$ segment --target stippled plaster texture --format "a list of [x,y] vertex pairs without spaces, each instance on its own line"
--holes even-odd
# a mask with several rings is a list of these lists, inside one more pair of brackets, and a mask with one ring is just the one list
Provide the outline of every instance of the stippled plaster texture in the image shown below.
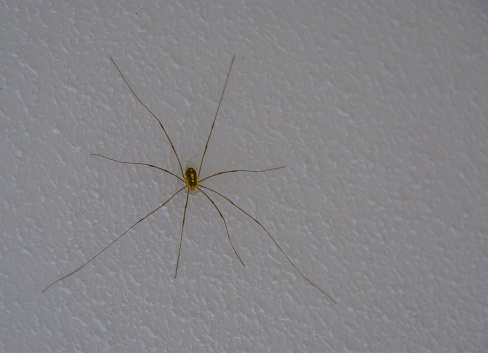
[[[3,1],[0,10],[0,352],[130,351],[241,352],[484,352],[488,346],[488,219],[488,99],[488,23],[486,2],[478,1],[322,1],[243,2],[107,1]],[[110,60],[112,56],[139,97],[161,119],[183,163],[199,163],[233,53],[236,58],[203,167],[202,176],[237,168],[256,169],[287,165],[285,169],[264,174],[219,175],[205,184],[224,194],[255,217],[268,229],[291,259],[315,283],[337,300],[335,305],[294,270],[259,225],[217,195],[209,194],[225,217],[235,247],[246,266],[242,266],[233,252],[218,212],[202,193],[190,196],[178,275],[174,278],[185,199],[183,193],[136,227],[85,268],[41,293],[47,285],[83,264],[138,220],[169,198],[181,185],[175,177],[148,167],[123,165],[89,155],[95,152],[119,160],[151,163],[178,173],[177,159],[156,120],[136,101]]]

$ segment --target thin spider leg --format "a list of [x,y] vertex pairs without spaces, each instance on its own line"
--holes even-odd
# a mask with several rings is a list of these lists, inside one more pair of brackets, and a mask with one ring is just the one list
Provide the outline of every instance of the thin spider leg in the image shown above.
[[155,115],[141,100],[136,94],[131,87],[112,57],[110,57],[111,60],[115,66],[125,82],[128,87],[134,96],[146,109],[152,116],[156,119],[163,130],[167,138],[170,143],[173,150],[178,161],[182,176],[184,176],[182,165],[180,161],[179,157],[171,140],[163,125],[160,120]]
[[287,166],[280,166],[282,167],[278,167],[262,170],[233,170],[216,173],[207,177],[203,178],[204,179],[199,180],[199,182],[203,182],[203,181],[219,175],[228,173],[245,172],[253,173],[266,172],[284,168]]
[[57,280],[52,283],[41,292],[44,292],[52,286],[58,282],[74,274],[80,270],[87,265],[101,254],[128,232],[133,228],[139,223],[167,204],[169,201],[184,189],[186,188],[186,186],[182,188],[181,188],[166,201],[161,205],[139,220],[135,223],[123,233],[114,240],[108,245],[99,252],[88,261],[79,267],[75,270],[61,278]]
[[237,252],[233,245],[232,241],[230,237],[227,225],[224,217],[219,209],[214,202],[204,191],[199,188],[198,188],[208,199],[214,206],[220,215],[224,222],[224,223],[228,237],[229,240],[233,250],[244,267],[245,265],[240,257]]
[[184,180],[180,177],[173,173],[165,169],[155,166],[151,164],[135,162],[129,162],[117,160],[112,158],[108,157],[98,154],[92,154],[90,155],[95,156],[103,158],[116,162],[124,164],[141,165],[143,165],[158,169],[172,175],[173,176],[177,178],[181,181],[184,182]]
[[229,69],[224,86],[220,100],[217,109],[211,128],[205,147],[198,172],[198,176],[200,176],[200,173],[202,168],[203,162],[207,149],[208,145],[214,126],[217,117],[221,104],[225,91],[230,74],[235,57],[235,55],[234,55],[231,62]]
[[175,280],[177,276],[178,267],[180,258],[181,250],[183,235],[184,226],[186,215],[187,208],[189,199],[189,195],[190,189],[188,188],[186,201],[184,211],[183,219],[182,224],[182,228],[181,232],[179,248],[177,261],[176,265],[175,276]]
[[222,197],[228,201],[234,206],[256,222],[268,235],[277,247],[290,263],[305,280],[325,295],[335,304],[337,304],[335,300],[327,293],[319,287],[304,275],[292,261],[281,248],[273,237],[260,222],[240,207],[235,204],[235,203],[225,196],[218,192],[205,186],[201,185],[201,187],[209,190],[217,194]]

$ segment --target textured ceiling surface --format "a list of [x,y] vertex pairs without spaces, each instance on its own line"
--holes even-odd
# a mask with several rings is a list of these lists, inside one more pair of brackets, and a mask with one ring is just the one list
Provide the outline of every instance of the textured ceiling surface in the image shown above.
[[[369,352],[484,351],[488,346],[486,320],[488,308],[487,223],[488,125],[487,6],[479,1],[404,2],[399,0],[350,2],[336,1],[230,2],[108,1],[73,2],[53,1],[2,2],[0,10],[0,351],[128,351],[213,351],[298,352],[353,351]],[[113,58],[135,92],[163,124],[184,167],[199,164],[233,54],[235,60],[200,176],[236,169],[286,168],[269,172],[220,175],[204,182],[259,220],[299,269],[338,303],[334,303],[299,275],[259,225],[216,193],[207,193],[225,218],[232,243],[245,265],[235,256],[218,211],[202,192],[189,196],[177,279],[174,275],[186,197],[184,191],[139,224],[86,267],[42,292],[46,286],[82,265],[148,213],[163,203],[183,185],[173,175],[145,166],[124,165],[91,155],[95,153],[119,160],[154,164],[180,175],[178,161],[159,124],[133,96],[109,58]]]

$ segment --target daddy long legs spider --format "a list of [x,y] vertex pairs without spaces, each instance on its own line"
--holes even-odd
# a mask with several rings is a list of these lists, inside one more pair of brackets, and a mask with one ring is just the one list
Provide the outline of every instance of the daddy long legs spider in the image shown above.
[[310,284],[326,296],[333,302],[336,303],[334,299],[302,273],[299,269],[283,250],[272,235],[268,231],[258,220],[236,204],[230,199],[219,192],[202,184],[206,180],[223,174],[234,173],[258,173],[271,171],[285,168],[285,166],[277,167],[261,170],[247,170],[243,169],[231,170],[216,173],[201,179],[200,177],[206,152],[224,95],[234,61],[235,56],[234,54],[229,68],[221,95],[204,150],[197,172],[191,165],[184,170],[173,143],[169,136],[160,119],[144,104],[131,87],[114,60],[110,58],[124,81],[133,95],[154,119],[156,119],[167,138],[177,159],[181,176],[163,168],[147,163],[121,161],[98,154],[91,154],[94,156],[106,159],[117,163],[135,165],[141,165],[157,169],[171,175],[183,184],[170,198],[135,223],[121,234],[89,260],[73,271],[53,282],[42,291],[44,292],[52,286],[57,283],[76,273],[90,263],[125,235],[138,224],[150,216],[163,207],[182,191],[186,189],[186,201],[184,210],[179,243],[178,254],[175,271],[175,280],[178,273],[178,267],[180,259],[186,214],[189,200],[190,191],[199,190],[218,212],[223,221],[230,244],[240,262],[244,267],[244,262],[238,254],[233,244],[230,236],[225,218],[216,204],[207,193],[209,191],[224,199],[258,224],[268,236],[296,271]]

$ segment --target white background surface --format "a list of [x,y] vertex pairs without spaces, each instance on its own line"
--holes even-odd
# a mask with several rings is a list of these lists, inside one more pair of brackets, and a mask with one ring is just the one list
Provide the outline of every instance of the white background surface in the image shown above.
[[[49,2],[5,1],[0,5],[0,236],[0,351],[187,351],[322,352],[326,351],[413,352],[483,352],[488,348],[488,219],[488,99],[488,40],[487,5],[481,1],[346,1],[220,2],[120,1]],[[260,175],[226,175],[208,183],[254,214],[265,225],[303,272],[338,300],[336,306],[299,276],[256,224],[214,195],[228,222],[235,246],[247,265],[242,267],[232,252],[220,216],[201,194],[190,199],[178,279],[173,279],[184,203],[184,194],[137,227],[86,268],[42,293],[48,284],[81,265],[141,217],[167,199],[180,186],[178,181],[155,170],[117,164],[90,156],[93,152],[124,160],[146,161],[177,172],[177,162],[159,126],[131,95],[109,58],[114,58],[141,99],[162,119],[183,162],[201,155],[233,53],[236,59],[206,159],[203,174],[236,168],[263,168],[287,164],[287,169]]]

